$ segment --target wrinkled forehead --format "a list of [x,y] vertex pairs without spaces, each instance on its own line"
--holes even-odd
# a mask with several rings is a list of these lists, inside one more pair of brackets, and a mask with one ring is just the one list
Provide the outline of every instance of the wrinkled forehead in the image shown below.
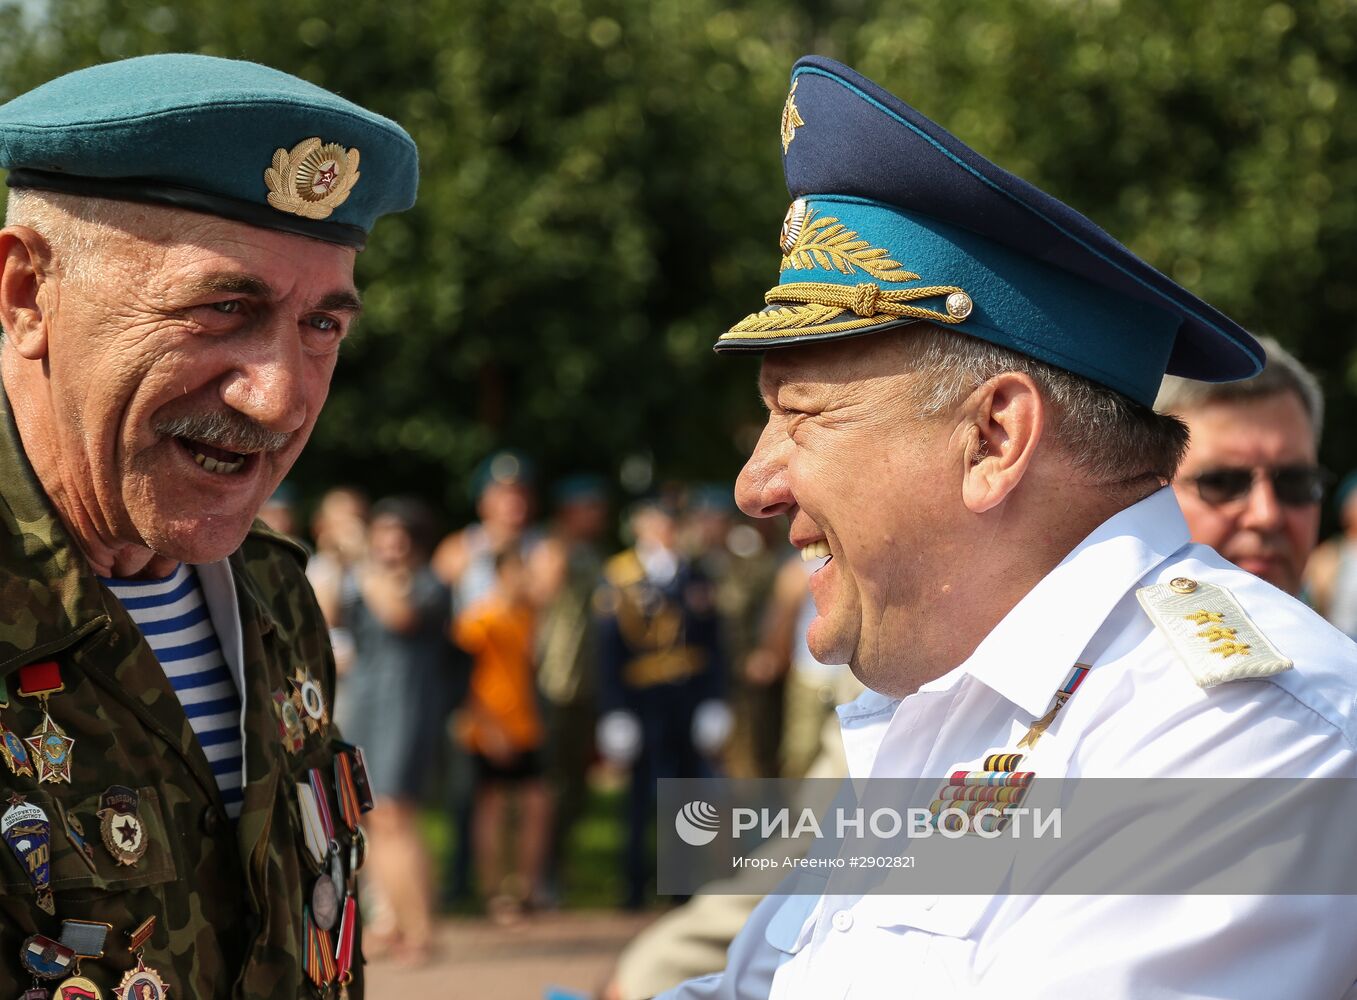
[[759,392],[766,398],[774,398],[783,387],[845,388],[883,378],[899,376],[911,370],[908,339],[913,329],[924,325],[917,324],[912,327],[861,337],[804,344],[766,351],[762,356],[758,377]]

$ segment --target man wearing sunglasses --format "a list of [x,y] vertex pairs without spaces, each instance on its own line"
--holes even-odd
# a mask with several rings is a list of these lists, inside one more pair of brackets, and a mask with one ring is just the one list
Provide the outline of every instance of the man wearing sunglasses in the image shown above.
[[1300,592],[1303,570],[1319,536],[1320,505],[1329,474],[1317,462],[1317,449],[1322,428],[1323,398],[1316,378],[1273,339],[1258,338],[1268,357],[1263,371],[1253,378],[1229,383],[1206,383],[1170,376],[1164,379],[1154,409],[1180,417],[1190,428],[1190,445],[1173,483],[1193,541],[1208,545],[1232,562],[1292,595]]

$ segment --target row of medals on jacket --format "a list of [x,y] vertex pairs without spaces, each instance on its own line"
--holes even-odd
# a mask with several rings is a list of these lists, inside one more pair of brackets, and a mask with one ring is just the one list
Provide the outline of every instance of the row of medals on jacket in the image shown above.
[[[344,878],[318,768],[308,775],[310,803],[299,802],[305,823],[314,823],[327,834],[326,869],[317,880],[304,916],[309,952],[306,964],[308,976],[323,994],[338,982],[342,993],[351,976],[352,930],[341,927],[339,946],[329,943],[328,934],[341,915],[352,925],[354,877],[362,859],[363,843],[356,817],[372,806],[360,749],[353,748],[336,759],[336,784],[343,818],[353,833],[348,877]],[[81,961],[102,959],[112,924],[65,918],[59,939],[36,933],[21,944],[20,962],[34,979],[17,1000],[106,1000],[98,984],[81,974]],[[49,714],[48,699],[64,690],[58,663],[45,661],[20,668],[17,694],[37,700],[44,717],[31,736],[22,738],[0,718],[0,757],[15,778],[36,778],[38,784],[70,784],[74,741]],[[51,821],[44,809],[13,790],[0,817],[0,832],[33,886],[38,907],[51,916],[56,914],[51,885]],[[115,784],[102,793],[97,811],[103,845],[118,866],[135,867],[145,854],[149,843],[139,811],[139,794],[132,788]],[[283,709],[276,693],[280,736],[290,754],[301,751],[303,728],[315,733],[329,722],[321,689],[307,671],[299,670],[291,680],[294,691]],[[168,987],[157,971],[145,964],[144,950],[157,928],[154,914],[125,934],[137,965],[126,973],[114,992],[116,1000],[167,1000]],[[79,818],[54,798],[60,824],[77,857],[98,877],[94,851]],[[0,710],[10,707],[7,686],[0,677]],[[54,994],[40,981],[61,979]],[[343,949],[347,933],[347,955],[334,954]],[[315,802],[324,803],[324,818]]]

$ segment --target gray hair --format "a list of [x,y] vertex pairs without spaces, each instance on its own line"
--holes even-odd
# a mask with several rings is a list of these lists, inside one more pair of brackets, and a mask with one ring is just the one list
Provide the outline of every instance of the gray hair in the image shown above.
[[1223,383],[1211,383],[1171,376],[1164,377],[1154,407],[1158,412],[1182,415],[1214,403],[1225,402],[1245,402],[1288,393],[1294,394],[1301,403],[1310,421],[1316,445],[1321,437],[1324,413],[1324,398],[1317,378],[1274,339],[1265,335],[1256,338],[1264,350],[1266,361],[1261,373],[1249,379]]
[[916,400],[923,416],[936,416],[955,406],[992,377],[1008,371],[1029,375],[1052,411],[1051,441],[1092,484],[1102,486],[1127,485],[1151,479],[1170,482],[1186,449],[1189,435],[1185,424],[1174,416],[1162,415],[1116,391],[1085,378],[1011,350],[952,330],[920,325],[912,329],[908,342],[921,381]]
[[128,233],[134,228],[142,228],[155,210],[148,207],[106,199],[19,188],[9,191],[4,220],[6,226],[24,225],[41,234],[52,249],[55,267],[63,278],[82,288],[89,289],[96,285],[99,273],[96,263],[102,250],[106,249],[111,237]]

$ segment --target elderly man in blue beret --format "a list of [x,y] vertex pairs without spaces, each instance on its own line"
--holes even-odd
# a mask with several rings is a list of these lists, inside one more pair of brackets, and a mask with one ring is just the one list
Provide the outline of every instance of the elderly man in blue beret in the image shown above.
[[[1158,273],[1072,209],[997,167],[879,86],[831,60],[810,56],[796,65],[780,131],[791,204],[781,235],[781,275],[766,304],[720,337],[717,351],[759,351],[767,425],[737,484],[737,502],[751,516],[789,518],[791,542],[819,566],[810,583],[818,613],[808,629],[809,648],[823,662],[847,662],[870,691],[839,711],[850,773],[855,779],[938,779],[963,821],[977,802],[1000,824],[1017,791],[1053,778],[1357,778],[1357,647],[1296,601],[1190,539],[1169,482],[1188,442],[1184,424],[1150,409],[1164,373],[1222,382],[1256,374],[1264,355],[1240,326]],[[1357,996],[1357,897],[1337,895],[1186,895],[1187,880],[1153,895],[1084,895],[1006,890],[1024,871],[1000,866],[1001,878],[969,895],[835,892],[836,879],[805,878],[761,902],[729,950],[726,970],[663,994],[682,998],[930,996],[1256,998]],[[1180,872],[1265,845],[1271,831],[1255,821],[1218,838],[1204,825],[1146,858]],[[1313,829],[1296,843],[1303,852],[1351,831]],[[955,871],[952,884],[966,892],[968,872]],[[974,825],[981,835],[1017,828]]]
[[303,575],[303,549],[254,520],[306,444],[325,400],[340,345],[361,311],[353,263],[377,217],[411,205],[417,182],[417,150],[400,126],[316,86],[260,65],[192,55],[160,55],[94,67],[56,79],[0,107],[0,159],[10,191],[0,242],[0,533],[0,750],[6,769],[1,815],[0,984],[33,984],[26,996],[287,997],[363,990],[354,879],[365,853],[359,820],[371,801],[360,749],[343,743],[329,722],[335,672],[323,621]]

